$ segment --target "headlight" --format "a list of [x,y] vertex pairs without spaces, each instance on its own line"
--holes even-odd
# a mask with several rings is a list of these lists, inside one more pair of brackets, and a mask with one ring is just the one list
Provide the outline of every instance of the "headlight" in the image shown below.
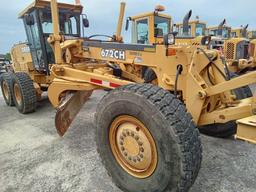
[[175,44],[175,34],[171,33],[170,33],[164,36],[164,44],[167,45],[171,45]]

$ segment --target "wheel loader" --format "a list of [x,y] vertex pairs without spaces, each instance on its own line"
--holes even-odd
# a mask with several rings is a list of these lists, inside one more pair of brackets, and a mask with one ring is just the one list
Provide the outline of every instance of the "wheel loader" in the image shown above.
[[[44,9],[51,11],[52,24],[47,41],[53,49],[54,57],[54,62],[49,69],[52,80],[48,88],[48,95],[52,104],[56,109],[55,125],[60,136],[64,136],[82,106],[89,98],[93,91],[101,89],[112,89],[103,98],[98,105],[95,117],[95,124],[97,149],[104,165],[115,184],[123,191],[140,191],[155,192],[180,191],[187,192],[195,181],[201,165],[202,155],[202,150],[198,127],[205,127],[213,133],[224,136],[233,135],[236,129],[236,121],[238,122],[237,137],[254,143],[256,139],[256,98],[252,97],[240,100],[234,95],[233,90],[256,82],[256,72],[243,75],[234,79],[228,80],[218,51],[205,49],[200,46],[180,45],[175,45],[175,34],[169,33],[163,36],[163,42],[152,44],[129,44],[123,43],[121,34],[125,8],[125,3],[121,3],[120,13],[116,33],[107,41],[95,39],[95,35],[85,38],[65,38],[60,29],[60,19],[61,15],[56,0],[47,1],[39,0],[36,2],[45,2],[44,6],[39,7],[33,7],[33,10]],[[151,68],[157,77],[155,82],[145,81],[143,73],[144,68]],[[82,22],[88,24],[86,17]]]
[[235,36],[225,41],[224,48],[224,53],[230,71],[237,74],[242,74],[255,69],[256,66],[254,49],[255,45],[255,41],[253,40],[250,42],[247,35],[247,30],[248,26],[247,24],[244,28],[240,29],[233,30],[233,32],[231,32],[231,36]]

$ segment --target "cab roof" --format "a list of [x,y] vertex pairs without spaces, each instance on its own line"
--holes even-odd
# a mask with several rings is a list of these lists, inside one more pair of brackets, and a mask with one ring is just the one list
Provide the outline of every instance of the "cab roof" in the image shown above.
[[[216,30],[220,27],[216,26],[211,26],[206,29],[210,30]],[[231,27],[229,26],[223,26],[223,28],[226,28],[231,29]]]
[[170,19],[172,19],[170,15],[160,13],[152,12],[147,12],[149,13],[145,13],[134,16],[131,17],[131,20],[135,20],[146,17],[153,16],[158,16]]
[[[33,9],[38,8],[49,8],[50,6],[50,0],[36,0],[32,3],[26,8],[18,15],[19,18],[23,18],[25,14],[26,14],[32,11]],[[58,8],[68,9],[69,10],[73,12],[79,13],[81,14],[83,10],[83,6],[81,5],[70,4],[64,3],[58,3]]]
[[[207,23],[203,21],[197,20],[196,20],[189,21],[189,24],[205,24],[206,26]],[[175,25],[180,26],[184,25],[182,24],[184,23],[178,23]]]

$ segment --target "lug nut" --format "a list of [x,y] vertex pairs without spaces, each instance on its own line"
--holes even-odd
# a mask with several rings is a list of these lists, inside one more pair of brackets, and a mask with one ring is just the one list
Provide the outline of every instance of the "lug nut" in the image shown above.
[[144,144],[141,142],[137,143],[141,146]]
[[127,152],[124,152],[124,156],[127,156],[128,155]]
[[140,150],[143,154],[144,151],[144,148],[141,147]]
[[120,145],[123,145],[123,142],[121,140]]
[[124,151],[126,149],[123,147],[121,147],[121,150]]
[[144,157],[143,154],[140,154],[140,157],[143,158]]
[[119,138],[122,140],[124,140],[124,137],[122,136]]
[[139,140],[139,137],[137,136],[134,137],[136,138],[134,139]]
[[129,155],[128,159],[131,161],[132,159]]

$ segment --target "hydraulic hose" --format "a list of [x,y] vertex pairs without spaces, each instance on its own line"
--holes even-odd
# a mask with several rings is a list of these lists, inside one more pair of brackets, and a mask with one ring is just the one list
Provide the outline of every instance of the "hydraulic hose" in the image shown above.
[[182,72],[183,71],[183,67],[180,63],[177,67],[176,76],[175,81],[174,94],[177,98],[178,93],[177,95],[177,89],[179,76]]

